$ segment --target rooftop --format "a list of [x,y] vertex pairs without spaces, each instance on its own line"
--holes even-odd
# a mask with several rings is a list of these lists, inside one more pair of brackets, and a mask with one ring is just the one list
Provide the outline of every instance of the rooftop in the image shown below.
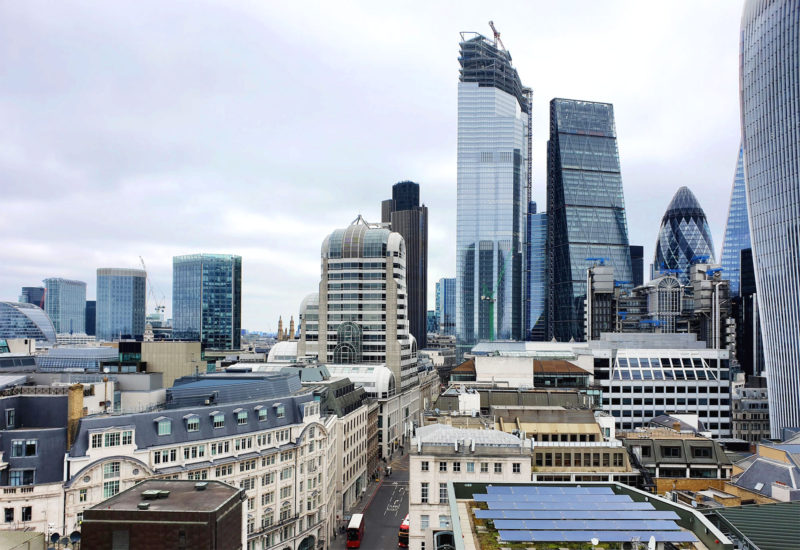
[[476,446],[507,447],[520,447],[523,443],[519,438],[510,434],[494,430],[470,429],[455,428],[451,426],[438,424],[432,424],[417,428],[415,438],[416,444],[433,445],[453,445],[458,442],[469,444],[473,440]]
[[241,490],[218,481],[210,481],[198,482],[186,480],[146,480],[91,508],[93,510],[138,511],[140,503],[145,502],[149,503],[148,510],[152,512],[209,512],[217,510],[232,499],[238,496]]
[[779,550],[796,549],[800,540],[800,502],[751,505],[736,507],[727,507],[715,509],[712,513],[727,529],[739,538],[745,538],[761,550]]

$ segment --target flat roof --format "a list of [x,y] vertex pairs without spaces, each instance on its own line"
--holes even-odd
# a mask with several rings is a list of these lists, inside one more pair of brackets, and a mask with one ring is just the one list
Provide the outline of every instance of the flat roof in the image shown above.
[[[92,510],[139,511],[138,505],[143,502],[149,503],[148,512],[211,512],[217,510],[240,493],[239,489],[218,481],[164,480],[146,480],[89,509]],[[149,499],[144,495],[145,491],[169,491],[168,495],[161,494],[159,498]],[[204,491],[197,489],[205,483]]]

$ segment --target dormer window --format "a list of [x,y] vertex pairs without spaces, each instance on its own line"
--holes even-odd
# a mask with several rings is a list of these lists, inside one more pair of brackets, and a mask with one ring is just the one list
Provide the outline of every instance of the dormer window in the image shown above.
[[248,420],[248,414],[246,410],[240,409],[235,409],[234,411],[236,415],[237,421],[237,425],[246,425]]
[[185,415],[184,418],[186,421],[186,426],[187,432],[195,432],[199,431],[200,424],[199,420],[199,416],[195,414]]
[[211,413],[213,421],[213,426],[216,430],[216,428],[223,428],[225,424],[225,420],[224,413],[217,411]]
[[159,417],[154,420],[157,424],[157,432],[159,436],[167,435],[171,435],[171,419],[164,417]]
[[266,421],[267,419],[267,409],[260,405],[255,407],[255,409],[257,412],[258,420],[259,422]]
[[281,403],[276,403],[272,406],[275,408],[277,418],[284,418],[285,416],[285,406]]

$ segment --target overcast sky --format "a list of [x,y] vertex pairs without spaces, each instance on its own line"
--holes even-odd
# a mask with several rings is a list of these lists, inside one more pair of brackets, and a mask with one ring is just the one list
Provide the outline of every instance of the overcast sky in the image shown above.
[[89,300],[95,297],[96,267],[137,267],[144,256],[157,294],[171,310],[172,256],[200,252],[234,253],[243,256],[243,328],[275,331],[278,315],[296,315],[300,300],[319,286],[319,248],[326,233],[349,224],[358,214],[379,222],[381,200],[390,197],[392,183],[408,179],[421,183],[421,199],[429,206],[429,307],[437,278],[455,275],[456,129],[459,31],[491,32],[486,22],[493,19],[525,85],[534,88],[533,194],[542,209],[545,201],[548,103],[554,96],[614,103],[631,244],[644,244],[646,264],[652,257],[660,219],[673,194],[682,184],[692,188],[708,216],[719,258],[739,142],[738,68],[740,1],[600,2],[595,1],[455,2],[193,2],[0,2],[0,299],[16,300],[21,286],[39,285],[44,277],[59,276],[87,281]]

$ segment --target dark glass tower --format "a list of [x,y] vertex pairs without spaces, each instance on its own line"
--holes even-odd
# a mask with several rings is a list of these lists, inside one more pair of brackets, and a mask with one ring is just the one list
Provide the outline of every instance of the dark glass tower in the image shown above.
[[744,166],[758,302],[765,353],[771,432],[773,438],[781,437],[783,428],[800,426],[800,297],[800,154],[800,12],[800,3],[796,0],[748,0],[744,8],[741,27],[740,70],[740,88]]
[[85,331],[88,336],[96,336],[96,310],[97,300],[86,300],[85,317]]
[[644,274],[643,251],[643,246],[637,245],[630,245],[630,249],[632,268],[632,272],[633,278],[631,282],[635,288],[644,284]]
[[530,115],[531,91],[523,86],[509,54],[501,45],[479,34],[462,33],[458,90],[456,301],[457,352],[461,356],[480,340],[523,339],[525,331],[524,245],[527,205],[530,199]]
[[526,339],[534,341],[544,341],[547,337],[547,306],[547,216],[545,212],[537,213],[537,207],[536,202],[530,201],[528,209],[526,271],[528,286],[526,294]]
[[749,376],[762,374],[764,370],[764,353],[762,336],[760,325],[752,251],[749,247],[740,251],[739,267],[740,295],[733,299],[737,323],[737,358],[743,371]]
[[654,266],[654,277],[659,273],[673,273],[683,285],[689,282],[689,266],[700,261],[714,263],[714,252],[711,234],[704,212],[693,193],[685,185],[677,191],[663,216],[655,249]]
[[615,275],[620,280],[632,280],[632,269],[613,109],[612,104],[554,98],[550,104],[550,138],[548,142],[547,195],[548,199],[548,256],[550,335],[559,341],[584,340],[584,300],[586,296],[587,269],[597,262],[613,266]]
[[723,270],[723,277],[730,281],[730,292],[732,297],[738,296],[740,291],[740,252],[744,249],[750,248],[750,237],[743,163],[743,150],[740,146],[733,184],[726,227],[721,256],[721,263]]
[[173,334],[176,339],[198,340],[208,349],[233,350],[239,349],[241,344],[241,256],[218,254],[198,254],[173,257],[173,296],[172,300],[173,326]]
[[392,187],[392,199],[382,202],[382,223],[390,223],[392,230],[402,235],[406,245],[406,269],[408,300],[408,316],[410,323],[410,331],[417,341],[418,350],[427,347],[427,251],[428,229],[428,211],[425,205],[420,206],[419,197],[420,197],[419,184],[409,181],[402,181]]
[[19,302],[33,304],[44,310],[45,308],[45,287],[22,287]]

